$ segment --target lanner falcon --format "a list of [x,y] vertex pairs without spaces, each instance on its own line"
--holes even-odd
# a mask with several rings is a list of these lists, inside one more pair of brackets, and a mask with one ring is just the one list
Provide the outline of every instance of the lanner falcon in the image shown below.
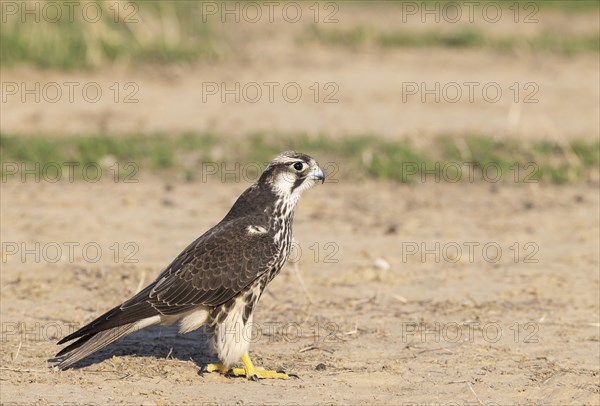
[[[208,364],[206,371],[245,377],[249,379],[280,378],[287,379],[287,374],[254,366],[248,353],[251,335],[243,329],[251,326],[253,311],[266,286],[280,271],[287,259],[292,245],[292,225],[295,208],[302,193],[325,179],[324,173],[313,158],[301,153],[290,151],[278,155],[267,167],[256,182],[242,193],[223,220],[194,241],[177,256],[152,283],[134,296],[58,342],[58,345],[78,338],[56,355],[57,368],[64,369],[122,337],[151,325],[168,324],[180,321],[180,332],[189,332],[205,325],[212,335],[213,345],[221,364]],[[231,368],[241,359],[244,368]]]

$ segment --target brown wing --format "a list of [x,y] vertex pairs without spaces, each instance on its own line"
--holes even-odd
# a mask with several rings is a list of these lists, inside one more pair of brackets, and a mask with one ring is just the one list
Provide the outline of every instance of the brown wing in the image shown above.
[[193,242],[163,271],[155,281],[130,299],[110,310],[87,325],[59,341],[60,344],[79,337],[88,336],[108,329],[117,327],[159,314],[172,315],[185,312],[199,305],[215,306],[227,301],[248,286],[256,279],[271,268],[281,253],[270,234],[249,234],[246,229],[250,225],[261,225],[260,217],[239,218],[220,223]]
[[[217,226],[188,246],[165,270],[158,278],[148,295],[147,301],[162,314],[176,314],[201,304],[212,306],[224,303],[240,292],[273,266],[279,254],[279,248],[274,244],[273,236],[267,234],[248,234],[247,227],[255,224],[254,219],[241,218]],[[121,307],[124,309],[129,305],[125,302]]]

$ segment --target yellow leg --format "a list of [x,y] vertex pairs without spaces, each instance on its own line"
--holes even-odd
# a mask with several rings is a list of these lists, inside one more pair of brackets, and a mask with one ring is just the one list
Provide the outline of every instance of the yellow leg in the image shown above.
[[245,367],[241,368],[233,368],[229,370],[222,364],[208,364],[206,368],[206,372],[218,372],[222,374],[229,374],[233,376],[244,376],[248,379],[254,380],[263,379],[289,379],[289,375],[273,370],[266,370],[261,367],[255,367],[252,362],[248,353],[245,353],[242,357],[242,361]]
[[218,372],[222,374],[226,374],[228,371],[228,369],[222,364],[208,364],[206,367],[206,372],[210,372],[208,373],[214,372]]

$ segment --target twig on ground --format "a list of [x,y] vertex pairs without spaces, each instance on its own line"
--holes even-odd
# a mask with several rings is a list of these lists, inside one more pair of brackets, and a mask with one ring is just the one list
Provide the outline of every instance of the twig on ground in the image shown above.
[[21,347],[22,345],[22,341],[20,341],[17,349],[12,361],[13,361],[13,363],[15,362],[20,352]]
[[343,333],[345,335],[353,335],[358,333],[357,323],[355,323],[354,328],[353,330]]
[[328,353],[332,353],[334,352],[332,349],[319,347],[320,346],[311,345],[310,346],[303,348],[300,351],[299,349],[299,353],[301,353],[314,350],[319,350],[324,351]]
[[305,294],[308,299],[309,303],[313,304],[314,302],[300,274],[299,269],[299,261],[294,261],[293,263],[293,267],[294,273],[296,276]]
[[473,394],[476,398],[479,403],[479,404],[483,406],[484,404],[477,394],[476,393],[469,382],[467,382],[468,387],[469,389]]

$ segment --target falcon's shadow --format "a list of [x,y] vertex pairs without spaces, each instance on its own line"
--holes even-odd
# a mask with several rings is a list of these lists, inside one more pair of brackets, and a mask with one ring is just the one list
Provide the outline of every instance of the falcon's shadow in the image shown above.
[[[98,351],[79,361],[69,368],[78,369],[99,363],[114,356],[152,357],[159,359],[172,358],[184,361],[193,361],[200,369],[209,363],[218,362],[210,343],[210,334],[203,328],[184,334],[179,333],[179,325],[172,325],[168,326],[152,326],[133,333],[112,343]],[[54,358],[49,361],[60,359]]]

